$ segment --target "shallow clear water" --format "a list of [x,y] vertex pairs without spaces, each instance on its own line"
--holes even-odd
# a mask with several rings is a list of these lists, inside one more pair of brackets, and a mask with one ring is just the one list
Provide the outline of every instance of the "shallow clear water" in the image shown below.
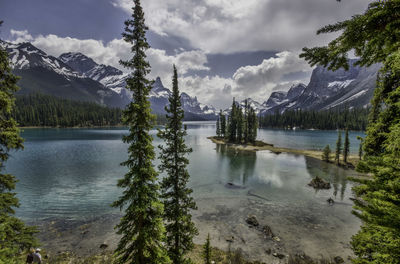
[[[119,211],[108,206],[117,198],[121,191],[116,186],[116,181],[124,175],[127,169],[118,165],[127,158],[127,147],[121,140],[122,135],[128,133],[126,129],[115,128],[111,129],[25,129],[22,134],[25,139],[25,150],[14,152],[6,165],[7,171],[18,177],[17,191],[21,204],[16,214],[24,219],[35,220],[52,217],[73,219],[90,217]],[[353,173],[322,162],[299,155],[285,154],[276,155],[268,151],[250,152],[238,152],[213,143],[206,138],[215,134],[215,125],[210,123],[187,123],[188,133],[186,143],[194,149],[190,156],[189,172],[191,176],[190,185],[194,188],[194,198],[235,196],[243,198],[253,194],[268,201],[285,201],[295,207],[315,202],[316,198],[324,202],[326,197],[336,197],[344,204],[351,205],[349,199],[351,185],[345,179],[347,174]],[[320,149],[329,143],[333,148],[337,135],[337,131],[298,131],[260,130],[259,135],[261,139],[279,146],[297,148]],[[316,174],[331,181],[334,187],[330,190],[316,192],[306,185]],[[228,181],[244,188],[234,189],[225,186]],[[356,143],[355,137],[361,134],[352,131],[350,141]],[[155,137],[154,145],[158,145],[162,142]],[[354,144],[352,151],[356,151],[358,146]],[[345,213],[350,215],[350,207]],[[156,134],[155,129],[152,134]]]

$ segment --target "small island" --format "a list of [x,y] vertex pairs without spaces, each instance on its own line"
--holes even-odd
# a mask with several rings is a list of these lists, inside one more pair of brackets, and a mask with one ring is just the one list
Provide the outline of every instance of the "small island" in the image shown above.
[[[256,151],[267,150],[276,154],[287,153],[306,156],[330,163],[331,163],[346,169],[354,169],[359,161],[359,156],[350,154],[347,154],[345,162],[331,162],[331,157],[333,153],[320,150],[311,150],[293,149],[280,147],[276,147],[272,144],[257,139],[258,121],[255,110],[245,101],[244,105],[240,105],[234,98],[229,115],[224,114],[221,110],[216,123],[216,136],[207,137],[216,144],[225,145],[240,151]],[[346,137],[348,137],[348,133],[346,129]],[[338,152],[342,152],[340,148]]]

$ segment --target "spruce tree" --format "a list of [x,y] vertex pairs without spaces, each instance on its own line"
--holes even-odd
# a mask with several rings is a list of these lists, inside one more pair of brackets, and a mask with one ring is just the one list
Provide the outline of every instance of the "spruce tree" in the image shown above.
[[[32,235],[37,232],[35,228],[26,226],[21,220],[14,216],[15,212],[15,208],[19,207],[19,201],[14,192],[15,186],[17,181],[15,176],[4,172],[5,164],[9,157],[9,152],[13,150],[23,149],[23,140],[20,136],[16,121],[10,116],[14,108],[14,93],[19,89],[17,86],[18,77],[12,74],[12,69],[11,69],[7,52],[0,46],[0,139],[0,231],[0,263],[14,263],[21,250],[26,249],[35,245],[36,241]],[[0,22],[1,27],[2,21]]]
[[222,111],[221,109],[220,112],[219,116],[220,120],[220,124],[221,136],[225,138],[226,138],[226,120],[225,116]]
[[351,246],[357,257],[352,262],[356,264],[381,263],[390,264],[399,263],[400,255],[400,200],[399,196],[400,176],[400,112],[399,108],[400,100],[400,54],[399,45],[400,33],[399,26],[400,1],[378,1],[374,0],[363,14],[353,16],[351,19],[321,28],[318,33],[340,32],[340,35],[326,46],[309,49],[305,48],[302,55],[312,64],[320,64],[326,66],[333,70],[343,67],[348,68],[348,52],[354,50],[356,56],[360,58],[356,65],[367,66],[380,62],[382,66],[377,79],[377,87],[375,88],[366,136],[363,142],[364,155],[363,160],[359,162],[358,168],[373,175],[373,180],[356,180],[361,183],[353,188],[358,197],[355,201],[355,213],[362,221],[362,226],[360,230],[352,239]]
[[245,101],[244,124],[244,141],[246,144],[249,140],[249,108],[248,99],[245,100]]
[[210,241],[210,235],[208,234],[205,244],[203,246],[203,254],[204,264],[211,264],[211,257],[212,251]]
[[244,132],[244,131],[243,113],[240,107],[237,108],[236,119],[236,127],[237,131],[236,133],[237,137],[236,139],[238,143],[242,143]]
[[338,131],[338,138],[336,142],[336,143],[335,160],[337,165],[341,164],[340,163],[340,155],[342,151],[341,133],[341,131]]
[[330,156],[331,152],[329,144],[328,146],[327,144],[323,151],[322,158],[323,161],[328,162],[330,161]]
[[345,136],[343,152],[343,157],[344,163],[347,163],[348,157],[350,150],[350,144],[348,131],[347,127],[345,131]]
[[121,237],[115,252],[116,258],[115,263],[147,264],[151,263],[158,264],[170,263],[164,244],[165,238],[165,229],[163,225],[163,205],[159,199],[159,186],[157,182],[157,173],[154,168],[153,161],[155,157],[154,149],[152,145],[152,137],[149,132],[152,127],[153,116],[150,111],[150,103],[147,98],[151,88],[152,82],[148,80],[146,76],[150,71],[150,66],[146,59],[146,51],[149,47],[145,34],[148,29],[145,25],[144,14],[139,0],[134,0],[134,4],[132,18],[125,21],[125,30],[123,34],[123,39],[132,46],[131,51],[133,55],[130,60],[119,62],[132,72],[126,80],[126,88],[133,93],[133,98],[124,111],[123,121],[129,128],[129,134],[123,137],[123,141],[129,144],[128,151],[128,160],[120,164],[127,167],[128,171],[123,178],[118,181],[118,187],[123,188],[123,193],[112,205],[121,209],[125,208],[125,215],[121,218],[120,223],[116,226],[117,232]]
[[216,133],[217,137],[221,137],[221,133],[220,122],[221,121],[219,116],[217,117],[216,126]]
[[360,142],[359,144],[359,148],[358,153],[360,162],[362,160],[363,152],[363,138],[359,136],[357,136],[357,138]]
[[174,65],[173,86],[172,94],[169,98],[169,104],[165,109],[167,113],[167,122],[164,130],[159,131],[158,136],[165,141],[165,146],[159,146],[161,163],[159,170],[168,174],[162,181],[161,190],[165,206],[164,217],[166,221],[168,255],[174,264],[192,263],[185,255],[194,248],[193,237],[198,234],[197,230],[192,220],[190,210],[196,210],[197,208],[193,198],[191,196],[193,190],[187,187],[190,176],[186,168],[190,161],[185,157],[193,150],[186,146],[184,138],[187,134],[185,129],[183,129],[182,121],[184,117],[184,111],[181,104],[178,83],[178,77],[176,68]]
[[236,136],[237,130],[237,119],[236,121],[237,115],[237,105],[235,101],[235,98],[233,98],[233,101],[230,114],[229,117],[229,126],[228,130],[229,138],[229,142],[235,142],[237,138]]

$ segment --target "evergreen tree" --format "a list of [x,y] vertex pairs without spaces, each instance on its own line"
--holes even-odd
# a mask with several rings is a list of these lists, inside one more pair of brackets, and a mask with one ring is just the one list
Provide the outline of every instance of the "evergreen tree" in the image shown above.
[[377,79],[377,86],[374,92],[368,126],[363,144],[364,153],[363,160],[359,162],[358,168],[373,174],[373,180],[359,180],[360,184],[353,189],[359,198],[355,202],[355,213],[362,221],[362,228],[352,239],[352,247],[357,257],[352,262],[357,264],[378,263],[392,264],[399,263],[400,249],[400,200],[399,196],[400,176],[400,112],[399,108],[400,100],[400,54],[399,45],[400,33],[399,26],[400,1],[395,0],[387,1],[378,1],[374,0],[363,14],[354,16],[348,20],[324,27],[318,33],[341,32],[339,36],[325,47],[320,47],[309,49],[304,49],[302,56],[313,64],[329,65],[330,69],[348,68],[347,55],[350,50],[354,50],[356,56],[361,59],[357,61],[357,65],[368,66],[379,62],[383,65]]
[[345,131],[345,136],[343,152],[343,157],[344,163],[347,163],[348,155],[349,157],[350,148],[350,144],[348,131],[347,127]]
[[237,105],[235,101],[235,98],[233,98],[233,104],[232,102],[231,112],[229,116],[229,126],[228,130],[229,140],[231,142],[236,142],[237,136],[236,137],[237,129],[237,119],[236,121],[237,113]]
[[117,234],[122,235],[115,252],[116,258],[115,263],[146,264],[150,263],[159,264],[170,263],[166,250],[163,246],[165,229],[163,225],[163,206],[159,199],[159,186],[157,182],[157,173],[154,168],[153,162],[155,154],[152,144],[152,137],[149,132],[152,127],[153,116],[150,111],[150,103],[147,98],[151,88],[152,82],[145,77],[150,71],[150,66],[146,59],[145,51],[149,48],[146,38],[146,33],[148,29],[145,25],[144,14],[139,0],[134,0],[134,4],[132,18],[125,21],[125,31],[123,35],[124,40],[132,46],[133,57],[127,61],[121,61],[122,65],[132,71],[126,82],[126,88],[133,93],[133,101],[129,104],[124,112],[124,122],[129,128],[129,134],[123,137],[123,141],[129,144],[128,153],[128,160],[120,164],[128,167],[129,171],[118,182],[118,186],[124,189],[122,195],[112,205],[121,209],[125,207],[125,215],[121,218],[120,223],[116,226]]
[[198,209],[193,199],[190,194],[194,191],[186,186],[190,176],[186,168],[189,161],[185,156],[193,150],[186,146],[184,138],[187,134],[183,126],[182,121],[184,117],[184,111],[182,108],[178,86],[178,77],[176,68],[174,65],[173,86],[172,94],[169,98],[169,106],[166,107],[167,119],[165,130],[159,131],[158,136],[165,141],[166,146],[159,146],[161,152],[160,155],[161,164],[159,167],[160,171],[167,173],[167,176],[162,180],[161,189],[165,207],[164,218],[167,222],[166,226],[167,234],[167,244],[169,256],[174,264],[192,263],[185,255],[194,247],[193,238],[198,233],[191,218],[190,210]]
[[[18,199],[13,191],[17,181],[15,176],[4,172],[5,164],[9,157],[9,152],[13,150],[23,149],[23,140],[20,136],[16,121],[11,117],[11,113],[14,107],[14,94],[18,89],[17,85],[18,77],[12,74],[7,52],[0,46],[0,139],[0,263],[13,263],[16,259],[21,250],[34,246],[37,243],[32,234],[37,233],[35,228],[26,226],[22,221],[14,216],[15,212],[15,208],[19,207],[19,203]],[[0,22],[1,27],[2,21]]]
[[357,136],[357,139],[360,141],[358,153],[360,162],[362,160],[363,152],[363,138],[359,136]]
[[217,127],[216,131],[217,137],[221,137],[221,129],[220,122],[221,124],[221,119],[218,115],[217,120],[216,127]]
[[204,264],[211,264],[211,257],[212,251],[210,243],[210,235],[208,234],[205,244],[203,246],[203,252]]
[[329,144],[328,146],[327,144],[323,151],[322,158],[323,161],[328,162],[330,161],[330,156],[331,152]]
[[244,141],[246,144],[249,140],[249,108],[248,99],[245,100],[245,104],[244,121]]
[[243,139],[244,131],[243,113],[239,106],[237,109],[236,118],[237,127],[237,131],[236,133],[237,137],[236,139],[238,143],[241,143]]
[[226,136],[226,120],[225,116],[222,111],[221,109],[220,112],[219,116],[220,122],[220,124],[221,136],[225,138]]
[[341,133],[341,132],[342,131],[338,131],[338,138],[336,143],[335,160],[337,165],[341,164],[340,163],[340,155],[342,151]]
[[256,140],[257,136],[258,122],[257,116],[254,109],[250,107],[248,120],[249,128],[249,141],[254,144]]

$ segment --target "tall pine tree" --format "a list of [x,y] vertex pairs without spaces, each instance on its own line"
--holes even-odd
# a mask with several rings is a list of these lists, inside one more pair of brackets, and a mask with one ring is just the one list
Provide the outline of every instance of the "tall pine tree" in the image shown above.
[[146,264],[150,263],[159,264],[170,263],[166,250],[163,246],[165,229],[163,225],[163,206],[159,199],[159,186],[157,182],[157,173],[154,168],[153,161],[155,157],[154,149],[152,145],[152,136],[148,133],[152,127],[153,116],[150,111],[150,104],[148,97],[152,82],[145,77],[150,71],[150,66],[146,59],[145,51],[149,48],[146,37],[147,28],[145,24],[144,14],[139,0],[134,0],[134,4],[132,18],[125,21],[125,31],[122,35],[125,41],[132,45],[131,50],[133,56],[130,60],[119,62],[132,72],[126,81],[126,88],[133,93],[133,100],[124,111],[123,121],[129,128],[129,135],[123,137],[123,141],[129,144],[128,151],[128,160],[120,164],[128,167],[129,171],[118,182],[118,187],[124,188],[122,195],[112,205],[121,209],[125,208],[125,214],[116,227],[118,234],[122,235],[115,252],[116,258],[115,262],[122,264]]
[[229,124],[228,133],[229,141],[232,142],[236,142],[237,136],[237,114],[237,105],[234,97],[233,100],[231,110],[229,117]]
[[161,151],[160,156],[161,164],[159,167],[162,172],[166,172],[167,176],[162,180],[161,189],[165,207],[164,218],[166,222],[168,252],[171,260],[175,264],[192,263],[185,255],[194,247],[193,238],[198,232],[192,220],[190,210],[197,209],[194,199],[191,196],[193,189],[186,187],[190,176],[186,168],[190,161],[185,156],[193,150],[186,146],[184,138],[187,134],[185,129],[183,129],[182,121],[184,117],[184,111],[182,108],[178,86],[178,77],[176,67],[174,66],[173,82],[172,86],[173,88],[171,96],[169,98],[169,105],[165,109],[167,113],[165,130],[160,130],[158,136],[165,141],[165,146],[159,146]]
[[383,1],[374,0],[363,14],[357,15],[348,20],[324,27],[318,33],[340,32],[340,35],[325,47],[305,48],[302,55],[312,64],[319,64],[335,70],[341,67],[348,69],[348,53],[353,50],[359,59],[356,65],[367,66],[380,62],[383,66],[379,73],[373,99],[366,136],[363,143],[365,153],[357,168],[373,174],[373,180],[359,180],[360,184],[353,189],[359,198],[355,202],[355,213],[362,221],[362,228],[352,239],[352,247],[357,257],[352,262],[357,264],[380,263],[390,264],[399,263],[400,255],[400,132],[400,52],[399,48],[400,32],[400,1],[395,0]]
[[[23,148],[23,140],[20,136],[15,120],[11,117],[11,113],[14,107],[14,93],[19,89],[17,86],[18,77],[12,74],[7,52],[0,46],[0,138],[0,263],[14,263],[21,250],[35,245],[36,241],[32,235],[37,232],[35,228],[26,226],[22,221],[14,216],[15,212],[15,208],[19,207],[19,202],[14,191],[17,180],[13,175],[5,173],[4,168],[5,164],[9,157],[9,151]],[[0,26],[3,23],[0,20]]]
[[221,109],[220,111],[219,117],[220,119],[220,126],[221,136],[225,138],[226,136],[226,118]]
[[341,164],[340,163],[340,155],[342,151],[342,144],[341,135],[342,135],[341,131],[338,131],[338,138],[336,142],[336,143],[335,160],[337,165]]
[[343,157],[344,163],[347,163],[348,158],[350,150],[350,145],[348,129],[346,127],[345,133],[345,137],[343,151]]
[[220,126],[221,120],[220,116],[217,117],[216,126],[216,133],[217,137],[221,137],[221,130]]

